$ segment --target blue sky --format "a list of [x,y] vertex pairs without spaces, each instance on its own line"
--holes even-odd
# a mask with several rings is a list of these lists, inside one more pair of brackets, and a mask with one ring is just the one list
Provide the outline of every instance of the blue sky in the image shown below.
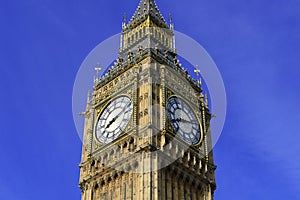
[[[192,37],[204,46],[218,66],[224,80],[228,103],[226,123],[222,134],[214,150],[215,161],[218,166],[216,177],[218,188],[215,195],[216,199],[244,200],[257,199],[299,199],[300,180],[299,109],[300,96],[299,67],[300,23],[299,0],[262,0],[244,1],[236,0],[220,1],[197,0],[183,1],[175,0],[171,1],[161,0],[157,2],[163,15],[172,14],[176,29]],[[11,200],[58,199],[80,199],[80,192],[77,187],[79,172],[78,165],[80,161],[81,142],[76,132],[72,117],[72,92],[74,79],[82,61],[97,44],[120,31],[123,13],[133,14],[139,0],[124,1],[100,0],[83,1],[49,0],[41,0],[13,1],[0,1],[0,76],[1,102],[0,123],[0,157],[2,161],[0,165],[0,199]]]

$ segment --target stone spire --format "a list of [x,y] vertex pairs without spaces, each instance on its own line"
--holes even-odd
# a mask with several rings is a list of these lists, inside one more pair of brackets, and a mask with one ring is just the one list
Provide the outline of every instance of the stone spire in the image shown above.
[[134,28],[146,20],[150,18],[150,20],[154,23],[159,27],[164,28],[168,28],[167,22],[165,20],[163,16],[160,12],[154,0],[140,0],[139,4],[134,14],[131,18],[129,22],[126,27],[127,28],[131,29]]

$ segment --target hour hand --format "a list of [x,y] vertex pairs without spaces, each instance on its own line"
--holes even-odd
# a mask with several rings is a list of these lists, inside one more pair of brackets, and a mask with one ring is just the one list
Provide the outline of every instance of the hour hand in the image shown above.
[[172,121],[179,122],[185,122],[185,120],[181,118],[175,118],[177,119],[173,119]]
[[180,122],[180,118],[176,118],[178,119],[171,119],[172,122]]
[[180,118],[180,121],[184,123],[191,123],[191,122],[182,118]]
[[118,116],[115,117],[110,121],[106,127],[106,129],[109,128],[112,123],[114,123],[117,117]]

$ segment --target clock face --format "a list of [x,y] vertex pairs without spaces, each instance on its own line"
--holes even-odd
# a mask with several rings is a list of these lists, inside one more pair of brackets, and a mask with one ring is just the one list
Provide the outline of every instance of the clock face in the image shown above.
[[173,97],[168,100],[167,107],[168,117],[170,121],[172,127],[180,137],[182,139],[188,143],[189,144],[197,144],[200,140],[200,126],[195,113],[193,111],[185,102],[180,99],[176,97]]
[[132,113],[133,107],[131,100],[127,97],[123,96],[112,101],[102,112],[96,126],[96,135],[98,140],[103,143],[107,143],[111,142],[116,138],[118,137],[120,133],[124,130],[130,119]]

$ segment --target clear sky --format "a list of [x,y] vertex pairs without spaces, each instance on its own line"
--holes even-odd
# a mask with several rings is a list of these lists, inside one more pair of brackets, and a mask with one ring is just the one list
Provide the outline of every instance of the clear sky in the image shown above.
[[[300,72],[299,66],[300,40],[300,2],[296,0],[254,0],[250,1],[232,0],[191,0],[187,1],[171,0],[158,0],[157,4],[164,15],[172,12],[175,29],[192,37],[204,46],[218,66],[224,80],[228,101],[228,110],[224,130],[214,150],[215,162],[218,167],[216,171],[217,188],[215,200],[290,199],[300,199],[300,158],[299,132]],[[138,4],[138,0],[123,1],[117,0],[14,0],[8,1],[0,0],[0,84],[1,94],[0,103],[1,107],[0,118],[0,199],[7,200],[80,200],[80,191],[77,187],[78,183],[81,142],[76,132],[72,116],[72,94],[73,84],[77,71],[85,57],[97,44],[120,31],[124,11],[131,16]]]

